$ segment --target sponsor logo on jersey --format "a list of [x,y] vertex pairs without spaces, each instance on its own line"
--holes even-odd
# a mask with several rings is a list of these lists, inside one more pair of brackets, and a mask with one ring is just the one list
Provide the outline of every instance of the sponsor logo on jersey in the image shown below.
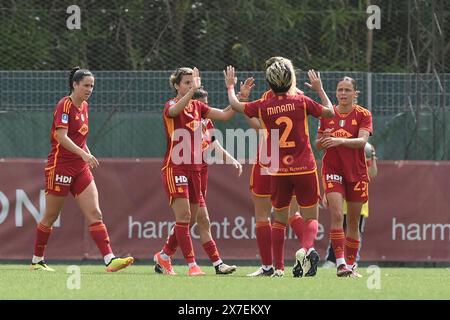
[[56,182],[62,184],[70,184],[72,181],[72,177],[56,174],[55,181]]
[[343,181],[343,177],[339,175],[335,174],[326,174],[325,180],[327,181],[325,182],[334,182],[341,183],[341,185]]
[[175,176],[174,179],[175,179],[175,183],[178,185],[187,184],[188,182],[188,180],[186,176]]
[[341,128],[341,129],[338,130],[332,133],[333,138],[334,137],[343,138],[351,138],[353,135],[347,131]]

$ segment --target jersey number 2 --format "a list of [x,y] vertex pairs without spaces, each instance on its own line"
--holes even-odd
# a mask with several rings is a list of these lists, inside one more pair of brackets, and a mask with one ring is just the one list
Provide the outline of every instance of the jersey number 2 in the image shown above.
[[283,116],[279,118],[274,122],[278,125],[282,125],[280,124],[284,123],[286,124],[285,130],[283,132],[279,141],[279,147],[282,148],[292,148],[296,146],[295,141],[287,141],[287,139],[293,127],[293,125],[292,120],[288,117]]

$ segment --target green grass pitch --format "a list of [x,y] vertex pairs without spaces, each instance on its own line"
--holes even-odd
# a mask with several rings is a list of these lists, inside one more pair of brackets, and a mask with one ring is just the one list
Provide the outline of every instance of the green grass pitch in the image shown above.
[[291,266],[286,267],[284,278],[249,278],[245,275],[256,270],[256,266],[239,267],[235,274],[223,276],[215,275],[213,267],[207,264],[201,267],[208,275],[201,277],[187,277],[187,266],[176,265],[174,269],[178,274],[173,277],[155,274],[152,264],[139,263],[117,273],[106,273],[103,266],[99,264],[79,264],[80,274],[68,273],[68,264],[48,264],[58,272],[30,271],[28,264],[0,264],[0,300],[21,299],[107,299],[214,300],[220,299],[229,300],[267,300],[336,299],[450,299],[450,268],[379,268],[379,277],[374,273],[369,273],[367,268],[358,268],[364,278],[337,278],[334,269],[319,269],[316,278],[292,278]]

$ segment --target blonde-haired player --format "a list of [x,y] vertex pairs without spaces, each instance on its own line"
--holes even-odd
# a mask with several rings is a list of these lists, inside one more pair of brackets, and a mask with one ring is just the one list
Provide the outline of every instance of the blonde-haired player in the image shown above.
[[[319,96],[326,106],[320,104],[303,95],[290,92],[295,76],[291,67],[287,61],[275,61],[266,70],[266,79],[274,95],[271,99],[263,100],[258,100],[248,103],[240,103],[236,97],[234,89],[235,81],[235,69],[229,65],[224,73],[230,103],[234,110],[241,112],[252,118],[259,118],[267,132],[267,145],[269,157],[273,156],[275,163],[261,163],[266,166],[271,177],[271,195],[272,205],[276,214],[274,221],[286,226],[289,216],[289,210],[292,194],[296,193],[297,201],[301,208],[305,223],[302,247],[296,252],[296,264],[293,271],[294,276],[315,276],[319,259],[318,253],[314,248],[314,242],[318,229],[318,202],[320,198],[317,174],[317,168],[309,140],[309,134],[307,126],[307,116],[311,115],[315,117],[332,117],[334,113],[332,105],[323,89],[320,76],[311,69],[308,73],[311,84],[307,84],[320,95]],[[278,144],[276,150],[271,148],[274,130],[279,130],[278,140],[272,143]]]

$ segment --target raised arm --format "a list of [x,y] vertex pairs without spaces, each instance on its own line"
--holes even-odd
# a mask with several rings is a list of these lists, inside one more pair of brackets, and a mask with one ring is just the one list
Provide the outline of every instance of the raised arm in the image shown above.
[[[237,96],[239,100],[239,101],[244,102],[248,101],[251,89],[255,86],[253,77],[251,77],[246,79],[244,83],[241,82],[240,87],[240,91]],[[262,127],[260,121],[256,118],[251,118],[244,114],[245,119],[248,125],[255,130],[262,129]]]
[[259,119],[257,118],[251,118],[244,114],[245,118],[246,121],[248,125],[252,128],[256,130],[262,129],[263,128],[261,124]]
[[225,71],[224,69],[224,73],[225,81],[227,89],[229,102],[232,107],[235,111],[243,113],[244,111],[244,104],[239,101],[235,93],[235,91],[234,87],[237,81],[237,79],[235,76],[235,71],[234,67],[228,65]]
[[201,79],[199,75],[199,71],[196,67],[193,70],[193,84],[190,90],[180,99],[173,105],[169,108],[168,113],[169,117],[175,117],[179,115],[188,104],[192,97],[195,91],[201,87]]
[[[235,113],[231,105],[222,110],[215,108],[211,108],[210,112],[208,112],[207,117],[213,120],[217,120],[226,121],[233,117]],[[238,101],[248,101],[249,96],[251,91],[254,86],[254,78],[247,78],[243,84],[241,81],[240,91],[237,97]]]
[[334,116],[334,110],[332,104],[323,88],[320,76],[320,72],[316,73],[313,69],[308,71],[308,75],[310,82],[311,83],[305,83],[305,85],[309,88],[313,90],[318,94],[320,99],[321,99],[321,103],[324,107],[323,111],[322,112],[321,117],[328,118],[330,118]]

